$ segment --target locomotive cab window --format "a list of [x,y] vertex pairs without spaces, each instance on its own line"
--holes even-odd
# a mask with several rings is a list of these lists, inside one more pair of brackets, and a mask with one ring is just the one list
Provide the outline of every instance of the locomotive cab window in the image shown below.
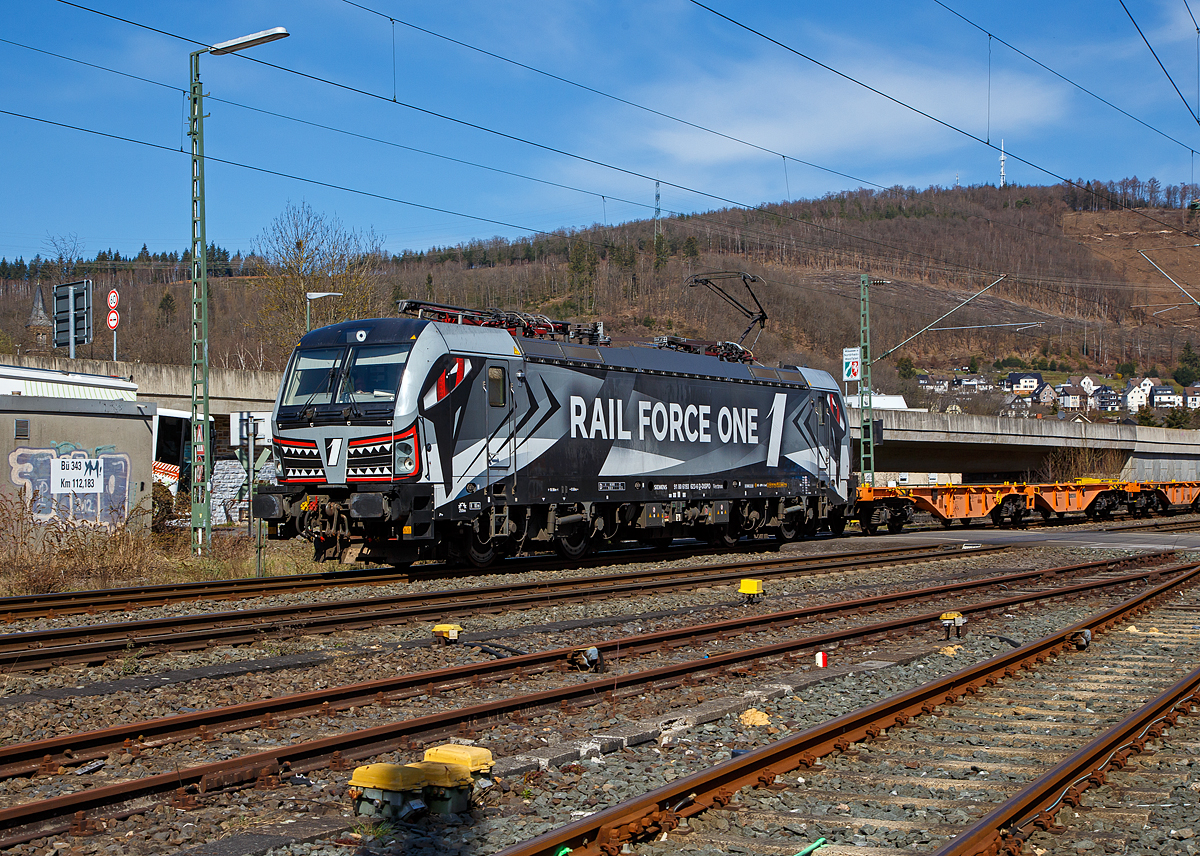
[[331,403],[344,353],[344,348],[319,348],[297,351],[285,381],[281,405],[327,404]]
[[412,347],[411,343],[401,343],[355,347],[346,368],[346,379],[340,391],[339,403],[351,401],[394,401],[405,364]]
[[502,407],[506,405],[506,398],[507,386],[505,369],[501,366],[489,366],[487,376],[488,404],[495,407]]

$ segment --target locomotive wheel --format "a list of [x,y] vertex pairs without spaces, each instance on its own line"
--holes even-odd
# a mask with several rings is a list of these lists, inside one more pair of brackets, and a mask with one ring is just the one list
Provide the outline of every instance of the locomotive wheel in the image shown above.
[[461,532],[460,539],[448,544],[448,559],[455,564],[466,564],[476,568],[485,568],[491,565],[497,557],[497,552],[492,542],[482,542],[473,527]]
[[718,524],[710,527],[708,539],[709,544],[715,547],[726,549],[732,548],[737,544],[740,539],[740,535],[732,531],[728,524]]
[[554,548],[557,554],[564,559],[575,560],[583,558],[589,551],[591,547],[591,541],[587,529],[577,528],[567,535],[554,538]]
[[785,518],[779,525],[776,534],[777,539],[782,543],[796,541],[800,536],[800,527],[793,521]]
[[490,543],[482,543],[472,534],[467,548],[466,559],[471,566],[478,568],[486,568],[494,562],[497,556],[494,546]]
[[872,515],[868,513],[859,517],[859,523],[862,533],[868,535],[875,535],[877,530],[875,523],[873,522]]

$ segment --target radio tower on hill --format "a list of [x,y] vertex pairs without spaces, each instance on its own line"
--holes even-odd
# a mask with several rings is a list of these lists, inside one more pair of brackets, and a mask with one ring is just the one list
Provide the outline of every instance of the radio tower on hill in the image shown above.
[[1006,186],[1005,165],[1006,158],[1004,152],[1004,142],[1002,138],[1001,143],[1001,151],[999,159],[1000,163],[1000,174],[999,187],[1003,188]]

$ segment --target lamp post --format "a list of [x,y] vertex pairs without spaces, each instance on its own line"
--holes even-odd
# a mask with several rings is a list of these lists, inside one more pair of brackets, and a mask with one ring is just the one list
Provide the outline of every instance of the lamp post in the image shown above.
[[289,33],[281,26],[203,48],[190,54],[189,135],[191,139],[192,167],[192,235],[191,252],[192,282],[191,309],[192,359],[191,398],[191,507],[192,549],[194,554],[201,555],[208,549],[211,537],[211,494],[209,481],[211,454],[209,447],[209,384],[208,297],[204,178],[203,124],[203,94],[199,74],[200,56],[205,53],[216,55],[227,54],[287,37]]
[[336,292],[306,292],[306,332],[311,330],[311,318],[310,309],[312,300],[325,297],[336,296],[342,296],[342,293]]

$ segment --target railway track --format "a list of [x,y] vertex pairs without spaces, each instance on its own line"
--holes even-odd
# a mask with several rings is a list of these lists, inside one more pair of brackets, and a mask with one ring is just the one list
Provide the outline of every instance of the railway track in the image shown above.
[[1172,532],[1176,533],[1200,531],[1200,519],[1192,519],[1190,520],[1156,520],[1117,525],[1105,527],[1099,531],[1111,532],[1140,531]]
[[[193,737],[209,740],[222,733],[264,727],[274,728],[290,718],[328,714],[369,705],[389,706],[412,696],[442,693],[481,683],[526,678],[548,672],[564,672],[577,648],[561,648],[426,672],[404,675],[201,711],[157,720],[126,723],[111,728],[0,747],[0,778],[55,772],[62,766],[74,767],[117,750],[146,749]],[[1142,561],[1104,561],[1008,574],[778,612],[735,617],[729,620],[592,643],[608,664],[650,653],[695,647],[716,639],[724,640],[764,630],[781,630],[835,615],[843,617],[864,614],[905,605],[952,598],[965,615],[985,613],[1041,599],[1077,595],[1100,588],[1129,583],[1167,572],[1159,567],[1111,578],[1099,576],[1138,567]],[[988,590],[1022,588],[1080,577],[1090,575],[1092,581],[967,605],[958,599]],[[902,634],[928,625],[937,615],[921,614],[874,625],[870,633]],[[847,644],[857,637],[854,628],[812,637],[797,649],[790,642],[781,649],[784,653],[809,647]]]
[[[1200,648],[1195,622],[1196,594],[1180,600],[1180,592],[1200,581],[1200,570],[1191,570],[1078,624],[980,664],[774,742],[503,851],[498,856],[539,856],[571,848],[572,854],[613,856],[631,844],[656,839],[656,853],[670,852],[663,840],[674,840],[678,849],[752,853],[794,853],[816,837],[850,831],[821,852],[830,856],[862,853],[864,847],[914,847],[944,856],[996,853],[1010,844],[1016,847],[1037,829],[1057,827],[1056,815],[1127,762],[1179,715],[1200,704],[1200,670],[1191,670]],[[1114,630],[1135,616],[1153,624],[1160,639],[1143,651],[1120,645]],[[752,830],[772,827],[780,831],[774,840],[761,840]]]
[[[74,817],[76,827],[88,817],[116,817],[146,811],[145,799],[174,791],[178,804],[195,804],[198,794],[320,768],[346,769],[353,759],[374,757],[441,736],[526,716],[537,710],[560,709],[568,713],[578,708],[636,698],[653,687],[657,692],[699,680],[719,683],[723,674],[755,669],[758,662],[791,661],[814,648],[849,644],[856,640],[928,630],[941,612],[932,612],[675,663],[652,669],[572,683],[568,685],[290,745],[219,762],[142,777],[0,810],[0,828],[11,830],[1,847],[64,831],[64,817]],[[826,612],[873,611],[885,605],[885,597],[814,608],[605,643],[610,655],[630,656],[652,650],[688,649],[696,640],[752,631],[757,626],[784,627]],[[1088,573],[1093,578],[1073,585],[1018,594],[962,607],[972,613],[1001,611],[1033,601],[1076,596],[1142,582],[1149,576],[1168,573],[1190,578],[1200,573],[1195,566],[1153,569],[1104,579],[1094,575],[1113,569],[1101,562],[1018,574],[997,584],[1027,586],[1041,578]],[[124,737],[122,751],[133,754],[199,729],[203,717],[191,715],[157,723],[137,723],[103,734],[75,735],[52,744],[58,755],[40,759],[57,772],[60,763],[74,765],[116,743],[125,733],[142,737]],[[519,661],[483,664],[482,670],[453,669],[437,675],[410,676],[408,688],[442,693],[474,682],[487,670],[494,680],[525,669],[547,668],[565,662],[566,648]],[[226,726],[266,728],[275,727],[270,709],[242,706],[225,710]],[[969,581],[891,596],[892,600],[921,601],[976,589],[984,582]],[[40,749],[51,750],[51,741],[36,747],[5,747],[6,773],[18,772],[20,763],[29,764]],[[295,712],[329,711],[330,705],[313,693],[287,700]],[[372,702],[385,711],[389,701],[377,682]],[[363,684],[354,689],[360,702],[373,689]],[[203,736],[211,740],[220,726],[210,719],[214,729]],[[338,704],[352,700],[346,694]]]
[[[326,633],[417,621],[437,621],[453,612],[454,616],[542,605],[549,600],[576,602],[589,599],[636,596],[641,592],[674,590],[728,584],[748,576],[765,579],[868,568],[888,564],[938,560],[957,553],[940,546],[903,547],[819,556],[778,555],[724,566],[707,565],[650,569],[597,576],[432,592],[409,593],[340,601],[330,601],[84,626],[68,626],[0,635],[0,671],[33,671],[62,665],[98,663],[112,657],[171,650],[195,650],[221,645],[246,644],[301,635]],[[1007,547],[986,547],[970,550],[969,555],[1004,551]]]
[[[211,580],[109,589],[16,596],[0,598],[0,621],[11,624],[24,620],[59,617],[74,614],[96,614],[204,600],[237,600],[272,595],[328,590],[341,587],[390,585],[418,580],[450,579],[465,576],[477,577],[488,574],[477,569],[450,567],[440,562],[400,569],[353,568],[319,573],[225,580]],[[682,546],[654,552],[644,548],[614,549],[571,562],[550,556],[530,557],[497,565],[489,573],[513,573],[535,570],[543,572],[581,569],[609,565],[628,560],[642,560],[648,557],[668,561],[738,551],[722,550],[708,546]],[[740,541],[737,548],[749,551],[773,546],[773,540]]]

